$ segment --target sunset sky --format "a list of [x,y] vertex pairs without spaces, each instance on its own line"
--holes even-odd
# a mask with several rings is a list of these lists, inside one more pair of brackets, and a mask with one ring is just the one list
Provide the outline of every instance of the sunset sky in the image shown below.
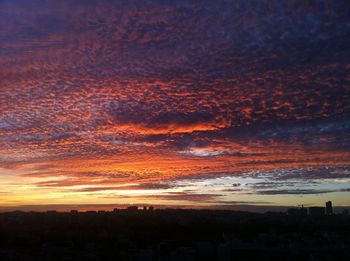
[[350,5],[348,0],[239,0],[192,1],[120,0],[0,0],[0,211],[9,207],[52,205],[146,204],[172,206],[231,208],[238,205],[269,206],[322,205],[330,199],[336,206],[350,206]]

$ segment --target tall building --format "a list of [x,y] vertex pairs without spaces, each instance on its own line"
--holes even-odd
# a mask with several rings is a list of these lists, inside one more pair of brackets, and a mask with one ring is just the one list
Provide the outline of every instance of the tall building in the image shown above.
[[326,214],[328,215],[332,215],[333,214],[333,210],[332,203],[331,201],[327,201],[326,204]]

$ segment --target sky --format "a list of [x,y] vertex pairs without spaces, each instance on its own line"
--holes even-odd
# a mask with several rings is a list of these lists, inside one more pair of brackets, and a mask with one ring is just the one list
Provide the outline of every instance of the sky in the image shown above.
[[344,0],[245,0],[186,1],[182,0],[125,1],[99,0],[0,0],[0,208],[27,206],[128,204],[197,207],[272,206],[322,205],[330,199],[336,206],[350,206],[350,3]]

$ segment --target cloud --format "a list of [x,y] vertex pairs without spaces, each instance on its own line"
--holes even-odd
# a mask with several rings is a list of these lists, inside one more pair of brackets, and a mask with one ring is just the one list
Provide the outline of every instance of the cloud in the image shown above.
[[217,201],[214,203],[218,204],[231,205],[251,205],[255,206],[262,205],[266,205],[273,204],[273,202],[265,201]]
[[180,152],[184,154],[186,154],[185,155],[201,157],[216,156],[223,154],[223,151],[214,150],[196,149],[194,150],[189,150]]
[[148,199],[148,200],[152,199],[153,201],[155,200],[166,201],[186,201],[194,203],[194,202],[209,203],[213,203],[217,200],[221,198],[222,196],[221,194],[201,193],[196,193],[183,191],[181,192],[169,192],[156,194],[134,195],[104,195],[101,197],[110,198],[117,198],[134,200],[138,200],[142,199],[143,200]]
[[95,190],[94,186],[109,188],[130,184],[141,184],[132,189],[167,189],[167,185],[151,185],[187,179],[202,179],[226,176],[264,177],[272,181],[301,180],[349,179],[350,153],[349,61],[350,31],[349,23],[350,9],[346,1],[303,3],[299,1],[260,0],[248,1],[147,1],[44,1],[0,1],[0,87],[0,166],[14,171],[13,179],[22,179],[23,183],[34,182],[39,188],[87,186],[86,190]]
[[146,195],[146,198],[150,198],[162,200],[184,201],[197,202],[215,201],[215,199],[219,198],[223,195],[217,194],[209,194],[201,193],[203,194],[198,193],[198,194],[193,193],[181,192],[169,192],[168,194],[152,195]]
[[11,127],[8,123],[4,122],[3,123],[0,119],[0,129],[7,129]]
[[88,192],[107,191],[130,190],[164,190],[169,189],[174,187],[176,185],[172,185],[169,183],[142,183],[144,184],[130,185],[110,186],[94,186],[77,189],[73,188],[72,190],[76,192]]
[[346,188],[348,189],[329,190],[325,190],[309,189],[292,189],[274,190],[260,190],[256,192],[257,194],[266,195],[300,195],[317,194],[321,194],[337,192],[350,192],[350,188]]

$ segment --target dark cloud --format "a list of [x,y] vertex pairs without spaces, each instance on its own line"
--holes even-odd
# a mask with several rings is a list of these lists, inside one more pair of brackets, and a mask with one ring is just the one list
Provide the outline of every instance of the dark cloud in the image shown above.
[[318,180],[337,179],[346,179],[350,178],[350,174],[348,171],[349,165],[340,166],[342,165],[334,167],[332,166],[310,166],[302,168],[288,169],[277,169],[271,172],[266,172],[259,175],[261,177],[265,177],[276,181],[293,180],[293,179],[304,180],[310,183],[314,180]]
[[150,198],[162,200],[167,200],[184,201],[188,201],[197,202],[201,201],[202,202],[208,202],[214,201],[221,197],[223,195],[217,194],[208,194],[181,192],[169,192],[168,194],[150,195],[145,195],[145,198]]
[[106,198],[112,198],[129,199],[135,201],[135,200],[144,199],[160,200],[173,201],[181,201],[196,202],[211,203],[215,203],[217,199],[218,200],[223,196],[222,194],[200,193],[198,193],[190,191],[184,191],[180,192],[171,192],[155,194],[139,195],[120,195],[114,194],[104,195],[101,197]]
[[268,205],[273,203],[274,202],[262,201],[217,201],[214,203],[218,204],[233,205]]
[[173,188],[176,185],[172,185],[167,183],[145,183],[137,185],[115,186],[104,186],[106,187],[100,186],[90,187],[79,189],[73,189],[74,191],[79,192],[92,192],[109,190],[113,191],[120,190],[156,190]]
[[292,189],[274,190],[261,190],[256,192],[257,194],[266,195],[298,195],[317,194],[321,194],[337,192],[349,192],[350,190],[350,188],[346,189],[330,190],[305,189],[298,189],[290,190]]

